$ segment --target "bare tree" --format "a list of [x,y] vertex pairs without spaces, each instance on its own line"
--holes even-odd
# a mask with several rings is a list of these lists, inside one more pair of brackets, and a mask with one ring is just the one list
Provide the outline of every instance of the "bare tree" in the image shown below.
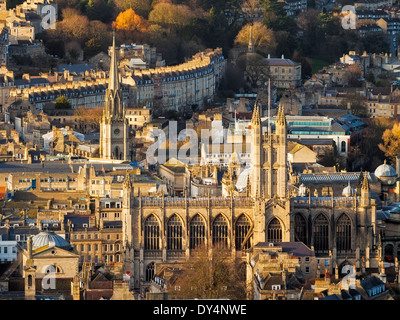
[[254,88],[258,88],[264,85],[267,80],[268,80],[269,76],[269,67],[268,62],[263,56],[253,53],[255,54],[247,54],[243,55],[238,58],[237,63],[238,67],[244,71],[246,81],[250,87]]
[[204,246],[200,247],[191,257],[185,265],[185,271],[180,274],[178,279],[181,288],[180,293],[180,297],[188,299],[232,299],[234,300],[246,298],[246,286],[244,265],[237,260],[232,258],[230,250],[214,248],[210,251]]

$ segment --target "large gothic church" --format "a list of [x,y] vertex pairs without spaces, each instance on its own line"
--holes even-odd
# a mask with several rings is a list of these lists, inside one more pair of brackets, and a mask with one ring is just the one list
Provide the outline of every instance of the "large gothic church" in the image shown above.
[[125,271],[130,271],[132,288],[146,287],[154,274],[154,264],[169,262],[182,262],[190,256],[191,251],[202,245],[227,248],[232,251],[232,256],[245,260],[245,251],[258,243],[271,243],[300,241],[314,249],[316,256],[322,259],[329,259],[331,265],[327,266],[332,273],[336,265],[340,267],[346,264],[356,265],[357,268],[374,268],[378,266],[379,256],[379,246],[376,228],[376,200],[371,199],[369,174],[365,172],[361,178],[362,186],[357,194],[320,196],[309,191],[294,192],[290,186],[287,165],[287,124],[283,109],[279,110],[274,125],[263,125],[260,114],[260,109],[256,105],[251,122],[251,173],[248,180],[247,189],[243,196],[232,193],[227,197],[209,197],[195,198],[189,197],[190,192],[186,191],[184,197],[142,197],[139,190],[135,190],[135,198],[130,179],[125,180],[123,205],[124,265]]

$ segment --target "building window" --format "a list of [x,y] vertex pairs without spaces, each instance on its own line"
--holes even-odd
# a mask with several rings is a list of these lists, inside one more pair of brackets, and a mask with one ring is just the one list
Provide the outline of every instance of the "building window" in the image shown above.
[[336,224],[336,244],[338,252],[351,250],[351,223],[350,219],[347,215],[343,213],[338,220]]
[[249,220],[246,216],[242,214],[238,219],[236,223],[235,230],[235,242],[236,250],[245,250],[251,247],[251,237],[249,231],[250,233],[250,222]]
[[221,214],[219,215],[218,215],[214,221],[212,229],[212,237],[213,245],[219,248],[227,247],[228,245],[228,225],[226,220]]
[[146,268],[146,276],[145,278],[147,282],[152,280],[152,279],[154,276],[154,262],[152,262],[148,264]]
[[159,224],[157,220],[153,214],[146,219],[144,226],[144,249],[147,250],[159,250],[160,230]]
[[319,214],[315,220],[314,223],[314,245],[315,251],[323,252],[327,252],[329,249],[329,224],[327,219],[323,214]]
[[299,213],[298,212],[295,216],[295,227],[294,225],[295,233],[295,241],[302,242],[307,245],[308,245],[307,236],[307,230],[305,218]]
[[267,230],[267,241],[270,242],[281,242],[282,240],[282,229],[281,224],[277,218],[273,218],[269,224]]
[[177,215],[173,215],[169,220],[167,226],[167,249],[170,250],[182,250],[182,236],[183,232],[182,228],[182,224],[180,220]]
[[346,152],[346,143],[347,142],[343,141],[341,143],[341,151],[342,153]]
[[191,221],[189,229],[190,235],[190,239],[189,246],[190,244],[190,249],[195,249],[202,245],[205,241],[205,224],[203,220],[200,215],[197,214]]

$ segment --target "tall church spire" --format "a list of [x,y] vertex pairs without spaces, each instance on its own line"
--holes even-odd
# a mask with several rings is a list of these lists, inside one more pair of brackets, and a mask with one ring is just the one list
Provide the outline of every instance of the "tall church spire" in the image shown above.
[[111,90],[115,91],[119,90],[118,68],[116,53],[115,40],[115,29],[113,32],[113,43],[111,53],[111,60],[109,80],[109,84],[108,88]]
[[106,91],[105,104],[104,113],[103,115],[107,118],[121,119],[124,117],[124,113],[122,99],[122,95],[120,86],[119,82],[118,69],[117,57],[115,43],[115,31],[113,31],[113,43],[110,56],[111,56],[109,76],[109,80],[108,87]]
[[254,53],[254,48],[253,31],[253,24],[251,24],[250,27],[250,33],[249,37],[248,52],[250,53]]
[[113,33],[113,45],[110,53],[111,59],[109,75],[109,81],[105,96],[105,103],[102,120],[100,124],[100,146],[99,153],[101,158],[108,159],[128,160],[130,151],[129,148],[129,129],[122,99],[122,90],[119,84],[118,69],[117,58],[115,44],[115,30]]

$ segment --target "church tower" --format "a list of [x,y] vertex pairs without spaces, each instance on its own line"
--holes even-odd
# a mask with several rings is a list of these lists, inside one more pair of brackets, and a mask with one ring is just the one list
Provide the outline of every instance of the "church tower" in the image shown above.
[[125,110],[122,99],[122,91],[120,87],[118,73],[118,68],[115,45],[115,32],[113,35],[113,44],[111,54],[111,62],[109,74],[109,82],[105,97],[105,105],[103,111],[103,115],[100,126],[100,157],[107,160],[115,159],[122,160],[129,160],[129,128],[125,114]]
[[251,185],[251,193],[252,197],[257,198],[261,197],[263,193],[262,187],[263,185],[262,176],[263,178],[262,160],[263,162],[262,155],[263,146],[262,135],[262,127],[259,107],[256,101],[251,122]]
[[287,173],[287,125],[283,107],[280,107],[278,111],[276,122],[276,133],[277,155],[277,179],[276,183],[277,187],[276,193],[279,198],[285,198],[287,194],[287,181],[288,183]]

